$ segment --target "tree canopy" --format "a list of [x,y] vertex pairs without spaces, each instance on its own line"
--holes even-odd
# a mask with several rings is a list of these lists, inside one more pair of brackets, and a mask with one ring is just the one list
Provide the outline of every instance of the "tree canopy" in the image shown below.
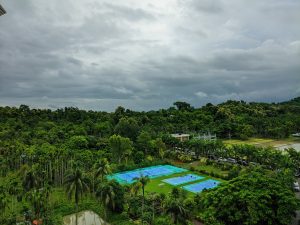
[[251,172],[251,173],[240,176],[228,182],[223,184],[218,188],[203,194],[202,199],[203,209],[201,216],[207,224],[231,225],[270,224],[285,225],[290,224],[292,216],[297,208],[299,203],[291,189],[286,187],[278,180],[259,172]]

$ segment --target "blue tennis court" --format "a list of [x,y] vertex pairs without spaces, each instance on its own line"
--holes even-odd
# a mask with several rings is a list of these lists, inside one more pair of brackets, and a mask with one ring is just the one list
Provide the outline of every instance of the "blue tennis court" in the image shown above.
[[123,184],[130,184],[134,182],[135,182],[135,178],[138,178],[142,176],[147,176],[150,178],[154,178],[183,172],[188,171],[185,169],[169,165],[157,165],[159,166],[155,166],[138,169],[134,170],[117,173],[107,176],[108,180],[114,179],[120,183]]
[[162,180],[162,181],[175,186],[178,185],[191,182],[194,181],[200,180],[204,178],[203,176],[199,176],[194,174],[187,174],[187,175],[171,178]]
[[183,189],[190,191],[194,193],[198,193],[204,190],[205,189],[209,189],[217,187],[220,183],[221,182],[216,180],[211,179],[201,182],[197,183],[184,186],[183,185]]

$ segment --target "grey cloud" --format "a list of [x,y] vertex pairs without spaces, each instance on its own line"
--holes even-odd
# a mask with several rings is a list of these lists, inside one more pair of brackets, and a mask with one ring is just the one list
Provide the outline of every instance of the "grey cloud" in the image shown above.
[[[300,94],[300,31],[297,27],[299,3],[295,1],[278,1],[273,7],[270,0],[256,1],[249,5],[237,0],[231,1],[197,1],[193,0],[181,1],[174,0],[158,1],[112,1],[101,0],[73,1],[67,0],[63,2],[56,0],[41,3],[31,0],[20,2],[16,0],[4,0],[2,4],[7,9],[8,14],[0,18],[0,105],[12,105],[27,104],[33,107],[54,108],[69,106],[98,110],[112,110],[119,105],[139,110],[156,109],[169,106],[177,100],[189,101],[192,105],[199,106],[208,102],[217,103],[229,99],[243,99],[249,101],[275,101],[286,100]],[[281,6],[286,13],[280,11]],[[185,13],[181,14],[184,7]]]
[[212,13],[218,13],[222,11],[223,10],[222,3],[221,1],[215,0],[208,0],[196,1],[194,0],[193,2],[193,6],[198,10],[207,12]]
[[219,13],[223,11],[223,6],[224,8],[222,1],[218,0],[179,0],[179,3],[182,5],[186,5],[189,7],[194,9],[195,11],[209,13]]
[[107,8],[105,9],[109,9],[109,13],[106,15],[109,15],[114,17],[118,16],[117,17],[130,20],[131,21],[136,21],[144,19],[147,20],[152,20],[156,18],[150,13],[140,8],[136,8],[125,6],[116,5],[116,4],[107,3],[103,5]]

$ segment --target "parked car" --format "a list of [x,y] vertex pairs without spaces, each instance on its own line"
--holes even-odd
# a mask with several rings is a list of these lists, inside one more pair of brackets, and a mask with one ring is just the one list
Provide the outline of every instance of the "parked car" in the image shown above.
[[217,161],[220,162],[227,162],[227,159],[225,158],[220,157],[220,159],[219,157]]
[[229,158],[228,157],[227,162],[234,164],[238,163],[237,162],[237,160],[233,158]]
[[189,153],[191,156],[195,156],[196,155],[195,152],[189,152]]
[[213,160],[217,160],[217,157],[214,155],[208,155],[208,159]]
[[293,187],[294,191],[295,191],[299,192],[300,190],[299,184],[296,180],[296,183],[295,181]]
[[260,164],[255,162],[254,162],[250,162],[249,165],[251,165],[256,166]]
[[237,163],[241,165],[246,166],[248,165],[248,162],[244,160],[238,160]]
[[300,177],[300,168],[298,168],[295,172],[295,174],[294,172],[295,177]]

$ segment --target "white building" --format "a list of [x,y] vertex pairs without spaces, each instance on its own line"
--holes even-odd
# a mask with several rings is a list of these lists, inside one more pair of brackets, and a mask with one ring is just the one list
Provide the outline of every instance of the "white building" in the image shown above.
[[184,141],[188,141],[190,136],[189,134],[171,134],[171,136],[183,142]]
[[212,140],[210,141],[214,140],[217,140],[217,138],[216,134],[211,135],[213,134],[210,133],[205,134],[196,136],[195,135],[195,139],[206,140]]

